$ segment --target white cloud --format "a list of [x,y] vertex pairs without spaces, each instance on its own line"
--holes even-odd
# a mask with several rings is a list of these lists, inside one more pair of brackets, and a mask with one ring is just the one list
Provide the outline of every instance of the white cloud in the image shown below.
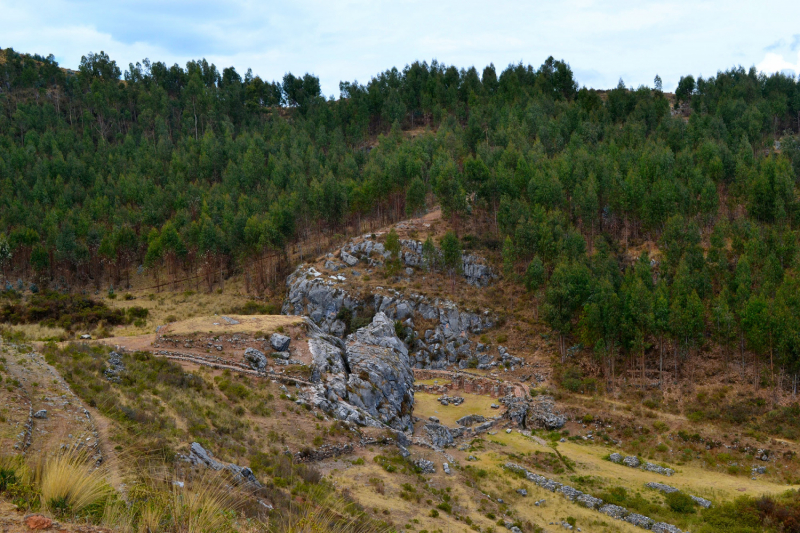
[[242,0],[47,0],[27,2],[0,0],[0,46],[44,54],[53,53],[64,67],[76,68],[83,54],[104,50],[123,68],[146,57],[170,64],[205,57],[221,68],[234,65],[241,74],[249,67],[265,79],[280,79],[287,71],[320,75],[324,94],[338,94],[339,80],[367,82],[371,76],[394,66],[401,68],[416,60],[435,60],[460,67],[476,66],[479,70],[492,61],[499,69],[519,61],[538,65],[550,55],[570,62],[580,83],[599,88],[613,87],[622,76],[628,86],[651,84],[656,72],[663,78],[665,89],[673,88],[682,74],[711,75],[724,68],[757,64],[762,71],[800,69],[788,59],[797,39],[796,21],[800,19],[800,3],[793,0],[765,0],[762,4],[744,0],[641,0],[635,4],[622,0],[539,0],[535,2],[470,0],[297,0],[293,2]]
[[798,52],[797,59],[797,63],[792,63],[788,61],[781,55],[777,53],[768,52],[764,58],[756,67],[761,72],[769,74],[790,70],[795,72],[796,74],[800,74],[800,52]]

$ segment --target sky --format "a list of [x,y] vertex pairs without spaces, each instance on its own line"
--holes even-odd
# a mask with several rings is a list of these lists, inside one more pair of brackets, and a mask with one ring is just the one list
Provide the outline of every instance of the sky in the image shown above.
[[527,1],[483,0],[343,0],[256,1],[250,0],[38,0],[34,1],[0,0],[0,47],[44,55],[53,54],[62,66],[76,69],[85,53],[105,51],[125,71],[129,64],[146,59],[185,66],[188,60],[206,58],[221,69],[233,65],[241,75],[249,68],[265,80],[281,79],[286,72],[301,74],[309,72],[319,77],[324,95],[338,97],[340,80],[366,82],[374,75],[395,66],[399,69],[417,60],[481,69],[492,62],[500,71],[512,62],[539,65],[551,55],[570,64],[580,85],[599,89],[615,87],[621,78],[627,86],[652,85],[656,73],[662,77],[664,90],[673,90],[682,75],[709,76],[737,65],[800,76],[800,0],[595,1],[591,0]]

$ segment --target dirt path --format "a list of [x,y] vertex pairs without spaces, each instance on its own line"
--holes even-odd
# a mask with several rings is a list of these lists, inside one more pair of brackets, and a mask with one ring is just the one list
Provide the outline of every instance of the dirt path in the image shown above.
[[[19,439],[15,448],[28,454],[46,453],[63,448],[86,449],[91,458],[97,461],[103,460],[99,445],[99,437],[91,414],[55,369],[46,362],[40,353],[21,351],[14,345],[5,345],[6,371],[20,385],[11,395],[15,403],[8,404],[9,416],[3,424],[3,436],[15,432]],[[19,431],[19,424],[23,415],[27,418],[25,431]]]

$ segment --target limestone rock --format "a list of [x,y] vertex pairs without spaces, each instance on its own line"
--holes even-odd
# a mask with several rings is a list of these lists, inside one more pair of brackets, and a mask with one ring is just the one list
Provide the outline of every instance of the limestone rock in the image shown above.
[[625,518],[629,514],[630,514],[628,510],[622,507],[615,505],[611,504],[607,504],[600,507],[599,512],[600,512],[609,516],[616,519],[621,519]]
[[39,419],[46,419],[47,417],[47,410],[44,409],[36,411],[33,415],[33,417]]
[[651,526],[651,530],[656,533],[683,533],[683,531],[673,525],[666,523],[662,522],[658,522]]
[[422,473],[434,474],[436,470],[433,462],[425,459],[419,459],[413,462]]
[[442,448],[449,447],[454,445],[454,440],[449,428],[437,423],[429,423],[424,426],[425,432],[431,445],[437,448]]
[[638,527],[645,529],[650,529],[655,522],[654,520],[646,516],[636,513],[632,513],[624,517],[624,520]]
[[531,404],[529,416],[534,425],[550,430],[554,430],[562,428],[566,422],[566,417],[560,414],[555,411],[555,403],[552,397],[548,396],[537,396]]
[[358,424],[380,426],[384,424],[401,431],[409,431],[412,427],[411,414],[413,410],[413,374],[409,365],[407,348],[396,335],[393,323],[381,312],[375,315],[372,323],[348,336],[345,342],[331,335],[326,334],[314,324],[308,323],[309,338],[308,343],[312,358],[311,380],[317,384],[309,402],[338,418]]
[[256,349],[252,348],[247,348],[244,353],[244,358],[247,363],[255,370],[264,370],[268,364],[268,360],[264,353]]
[[610,461],[614,463],[621,464],[623,460],[623,456],[620,454],[615,452],[615,453],[610,454],[609,459]]
[[468,427],[474,424],[478,423],[482,423],[486,421],[485,417],[475,414],[471,414],[463,417],[457,420],[456,419],[456,423],[462,426]]
[[341,253],[341,258],[348,266],[352,267],[358,264],[359,260],[358,258],[342,250]]
[[640,466],[640,460],[635,456],[626,456],[623,460],[623,464],[630,467],[635,468]]
[[646,484],[647,487],[652,489],[657,490],[665,494],[671,494],[669,493],[679,492],[679,489],[668,485],[656,482],[650,482]]
[[284,352],[288,350],[291,340],[288,336],[277,333],[273,333],[270,337],[270,344],[272,348],[276,351],[280,352]]
[[691,495],[690,496],[690,497],[695,503],[701,507],[708,509],[712,506],[712,502],[703,498],[697,496]]

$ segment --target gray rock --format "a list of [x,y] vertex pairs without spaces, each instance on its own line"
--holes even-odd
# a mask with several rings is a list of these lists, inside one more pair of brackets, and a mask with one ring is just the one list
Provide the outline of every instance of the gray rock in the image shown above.
[[753,466],[751,470],[752,474],[766,474],[767,468],[768,467],[760,466]]
[[443,470],[445,474],[450,475],[451,473],[451,471],[448,463],[444,461],[443,466]]
[[615,452],[615,453],[610,454],[609,459],[610,461],[614,463],[621,464],[623,460],[623,456],[620,454]]
[[221,318],[226,324],[231,325],[236,325],[240,323],[238,320],[226,316],[222,316]]
[[359,260],[358,258],[342,250],[341,253],[341,258],[348,266],[352,267],[358,264]]
[[624,520],[638,527],[645,529],[650,529],[655,522],[654,520],[646,516],[636,513],[632,513],[624,517]]
[[628,510],[622,507],[616,505],[610,504],[606,504],[599,508],[599,512],[600,512],[609,516],[616,519],[621,519],[625,518],[629,514],[630,514]]
[[576,502],[581,504],[586,507],[593,509],[597,509],[603,505],[603,500],[600,499],[587,494],[582,494],[577,496],[575,500]]
[[690,496],[690,497],[695,503],[701,507],[708,509],[712,506],[712,502],[703,498],[697,496],[691,495]]
[[33,417],[39,419],[46,419],[47,417],[47,410],[44,409],[36,411],[33,415]]
[[475,414],[471,414],[463,417],[457,420],[456,419],[456,423],[462,426],[468,427],[474,424],[478,423],[482,423],[486,421],[485,417]]
[[648,462],[646,462],[642,467],[644,470],[652,472],[661,474],[669,477],[674,474],[674,470],[667,468]]
[[449,428],[437,423],[427,423],[424,427],[425,432],[431,445],[437,448],[442,448],[454,446],[454,440]]
[[400,431],[410,431],[412,427],[411,415],[413,410],[413,376],[409,363],[407,347],[396,336],[393,324],[384,313],[379,312],[375,316],[372,323],[348,336],[345,342],[324,332],[311,324],[307,324],[309,331],[309,349],[312,355],[312,365],[311,380],[316,383],[310,402],[337,418],[350,421],[360,425],[387,426]]
[[213,458],[211,452],[207,451],[197,442],[193,442],[190,446],[190,454],[188,458],[192,464],[202,464],[214,470],[221,470],[224,465]]
[[661,522],[652,524],[651,531],[658,533],[683,533],[683,531],[673,525],[667,523]]
[[247,348],[244,353],[244,358],[247,363],[255,370],[259,371],[263,370],[267,367],[268,360],[264,353],[256,349],[252,348]]
[[422,473],[432,474],[436,472],[435,466],[433,462],[425,459],[419,459],[413,462]]
[[525,497],[528,495],[527,490],[523,488],[521,488],[516,490],[516,492],[522,496]]
[[548,396],[537,396],[530,404],[529,413],[529,417],[535,426],[542,427],[548,430],[554,430],[562,428],[566,422],[566,417],[560,414],[555,411],[555,403],[552,397]]
[[668,485],[656,482],[648,482],[645,486],[652,489],[657,490],[663,493],[668,494],[672,493],[679,492],[679,489]]
[[628,456],[623,459],[623,464],[624,464],[629,467],[635,468],[640,466],[640,460],[635,456]]
[[272,348],[276,351],[280,352],[284,352],[288,350],[291,340],[288,336],[277,333],[273,333],[270,337],[270,344]]
[[562,485],[558,490],[563,493],[566,498],[572,501],[574,501],[584,493],[570,486]]

